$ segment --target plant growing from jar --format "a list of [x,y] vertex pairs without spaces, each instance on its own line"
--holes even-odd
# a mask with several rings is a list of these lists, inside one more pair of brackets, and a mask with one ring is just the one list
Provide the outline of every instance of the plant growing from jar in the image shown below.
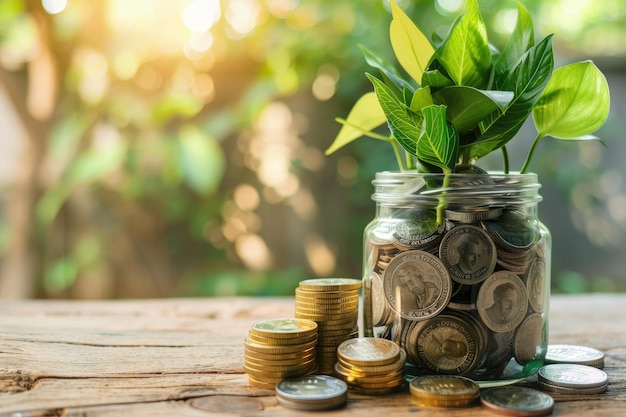
[[[555,69],[551,34],[536,43],[532,19],[527,10],[519,3],[517,22],[505,46],[500,50],[489,43],[486,28],[476,0],[467,0],[465,10],[453,23],[446,37],[430,42],[393,0],[389,41],[403,72],[362,46],[367,63],[380,72],[378,76],[366,74],[375,89],[359,98],[345,119],[337,119],[343,126],[326,153],[331,153],[363,136],[390,142],[400,171],[376,173],[374,199],[377,204],[376,216],[364,231],[363,288],[365,333],[397,340],[405,349],[409,360],[419,372],[468,375],[480,379],[526,378],[542,364],[547,345],[547,315],[549,300],[551,237],[547,228],[538,220],[536,206],[541,199],[537,176],[526,172],[539,143],[546,137],[572,141],[600,140],[592,135],[608,118],[610,100],[607,80],[591,61],[581,61]],[[510,172],[507,146],[531,114],[537,132],[520,171]],[[503,172],[489,174],[475,165],[480,158],[497,151],[502,153]],[[374,131],[386,122],[390,132],[387,136]]]

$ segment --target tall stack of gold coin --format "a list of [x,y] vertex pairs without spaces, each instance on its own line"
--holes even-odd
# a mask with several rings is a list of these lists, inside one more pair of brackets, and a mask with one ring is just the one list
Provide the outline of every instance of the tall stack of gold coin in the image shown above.
[[256,323],[249,329],[248,336],[244,342],[244,370],[248,375],[250,384],[261,388],[274,389],[277,384],[285,378],[317,374],[316,355],[317,325],[314,321],[297,318],[282,318],[261,321]]
[[346,382],[351,389],[365,395],[372,395],[385,394],[396,390],[404,384],[404,367],[407,356],[404,350],[397,344],[387,339],[370,337],[362,337],[345,341],[338,347],[337,354],[338,360],[335,367],[335,375]]
[[295,291],[295,317],[314,321],[318,324],[317,361],[319,374],[334,375],[334,368],[337,358],[336,354],[338,346],[344,341],[358,336],[358,307],[360,280],[345,278],[321,278],[301,281]]

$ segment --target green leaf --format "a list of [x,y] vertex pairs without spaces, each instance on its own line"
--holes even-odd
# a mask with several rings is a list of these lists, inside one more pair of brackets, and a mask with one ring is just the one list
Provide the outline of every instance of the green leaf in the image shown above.
[[571,64],[555,70],[541,97],[533,110],[533,119],[540,137],[549,136],[562,139],[575,139],[590,134],[603,125],[608,116],[610,105],[609,87],[604,76],[590,60]]
[[324,153],[328,155],[362,136],[364,132],[370,131],[383,124],[386,120],[386,116],[382,109],[374,92],[369,92],[360,97],[355,103],[350,111],[346,120],[330,147]]
[[420,127],[421,118],[418,113],[409,114],[410,110],[403,104],[383,82],[370,74],[366,74],[374,86],[378,101],[386,116],[389,127],[393,135],[398,142],[409,154],[417,156],[416,145],[418,139],[420,135]]
[[422,87],[430,87],[436,89],[454,85],[454,81],[447,77],[441,70],[437,69],[430,69],[425,71],[422,77]]
[[454,126],[460,136],[477,127],[478,123],[494,112],[498,111],[501,112],[510,104],[514,97],[513,91],[489,91],[479,90],[472,87],[462,86],[451,86],[439,90],[432,95],[437,104],[445,104],[447,107],[447,118]]
[[464,85],[483,89],[487,89],[491,71],[491,54],[487,36],[486,27],[480,14],[476,0],[468,0],[465,12],[456,19],[447,37],[437,50],[436,54],[437,58],[457,85]]
[[549,80],[554,64],[552,50],[552,36],[550,35],[534,46],[522,56],[517,65],[511,73],[505,77],[497,78],[494,82],[495,90],[514,91],[515,97],[504,113],[495,112],[480,124],[482,134],[475,142],[462,146],[470,148],[463,151],[468,153],[470,159],[478,159],[505,145],[514,137],[530,114],[533,107],[537,102]]
[[532,19],[526,8],[522,4],[518,3],[518,11],[516,25],[505,47],[495,63],[496,71],[500,73],[507,71],[509,68],[513,68],[518,61],[534,44],[534,31]]
[[421,110],[424,117],[424,127],[422,134],[417,143],[417,153],[418,159],[432,165],[439,167],[445,172],[451,172],[454,168],[457,158],[459,143],[459,138],[455,129],[447,122],[446,115],[446,107],[442,105],[432,105]]
[[410,110],[414,112],[419,112],[423,108],[435,104],[433,98],[431,94],[430,87],[424,87],[426,88],[421,88],[415,91],[410,104]]
[[393,19],[390,25],[390,40],[395,55],[399,63],[404,69],[417,83],[421,83],[422,75],[430,60],[434,53],[434,49],[429,41],[404,12],[393,0],[390,1]]
[[399,72],[392,64],[375,54],[364,46],[360,44],[359,46],[363,53],[366,61],[372,67],[377,69],[395,85],[400,90],[407,88],[413,89],[410,83],[403,79]]

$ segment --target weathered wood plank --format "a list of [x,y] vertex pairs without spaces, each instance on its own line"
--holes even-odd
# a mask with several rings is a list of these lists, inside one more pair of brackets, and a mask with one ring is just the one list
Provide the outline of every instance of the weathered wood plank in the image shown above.
[[[47,301],[0,302],[0,414],[24,410],[47,410],[62,409],[65,416],[115,417],[120,416],[183,416],[196,417],[208,414],[193,405],[199,398],[213,403],[212,415],[233,415],[232,407],[261,406],[253,415],[294,416],[294,411],[278,406],[272,392],[251,388],[243,371],[243,339],[253,322],[265,318],[293,316],[293,299],[258,298],[254,299],[235,298],[231,299],[207,299],[79,302]],[[626,322],[621,318],[626,295],[587,295],[571,297],[552,297],[550,318],[550,342],[582,344],[602,349],[606,354],[606,369],[611,384],[607,393],[593,396],[554,396],[557,403],[555,415],[615,416],[626,410]],[[350,394],[348,407],[327,414],[347,416],[382,414],[390,417],[414,414],[418,409],[406,392],[382,397],[367,397]],[[478,407],[460,410],[437,409],[419,410],[422,416],[483,416],[485,411]],[[320,414],[316,413],[297,413],[303,416]]]

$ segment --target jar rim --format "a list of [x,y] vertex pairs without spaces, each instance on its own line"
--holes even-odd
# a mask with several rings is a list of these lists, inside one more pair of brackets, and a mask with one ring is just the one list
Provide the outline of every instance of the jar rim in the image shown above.
[[514,173],[492,172],[471,174],[461,173],[422,173],[415,171],[382,171],[376,173],[375,178],[372,182],[376,190],[371,198],[379,204],[388,205],[421,205],[428,206],[440,203],[444,197],[448,205],[470,206],[496,206],[501,207],[535,205],[543,199],[538,191],[541,186],[535,173]]

